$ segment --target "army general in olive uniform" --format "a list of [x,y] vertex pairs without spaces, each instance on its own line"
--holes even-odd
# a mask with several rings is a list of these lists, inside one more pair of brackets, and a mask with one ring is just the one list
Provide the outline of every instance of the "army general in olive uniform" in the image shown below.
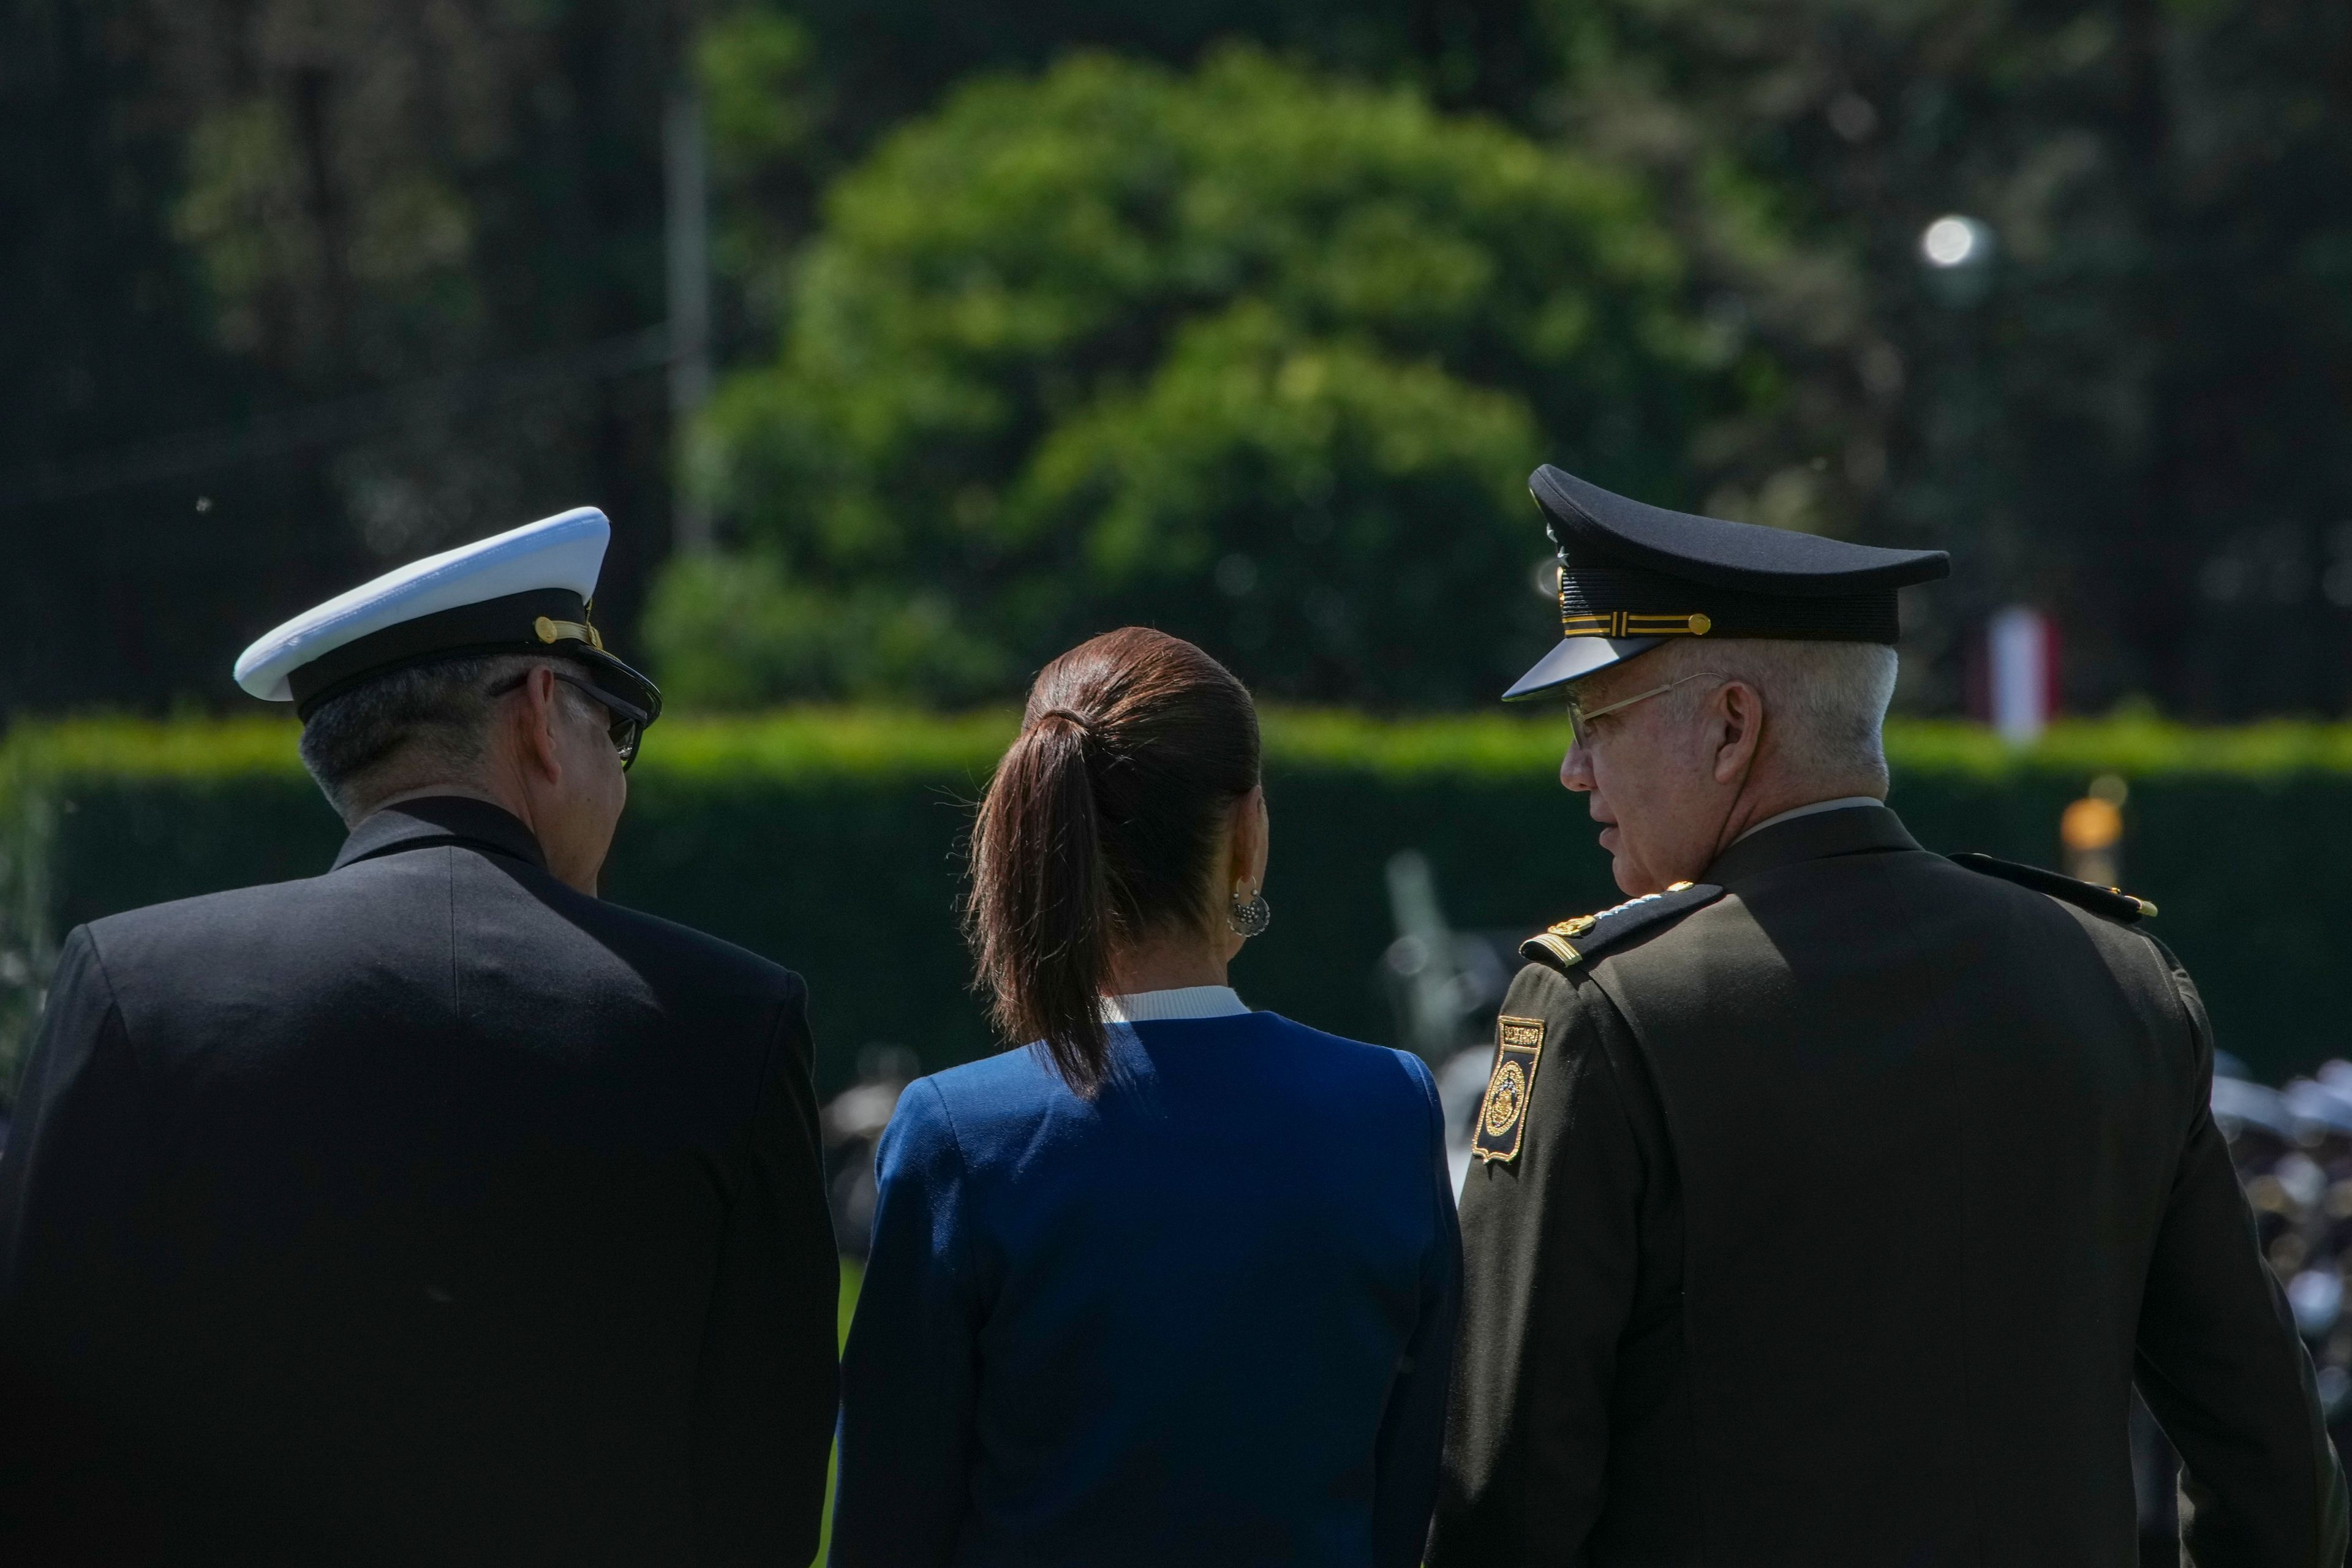
[[1432,1563],[1440,1568],[1547,1564],[2124,1567],[2137,1561],[2126,1415],[2137,1385],[2184,1457],[2199,1563],[2332,1566],[2345,1558],[2346,1493],[2288,1311],[2266,1272],[2208,1100],[2214,1042],[2189,976],[2142,928],[2143,902],[2020,866],[1926,853],[1887,807],[1879,729],[1895,679],[1895,590],[1945,571],[1941,554],[1875,550],[1659,510],[1542,468],[1533,481],[1561,549],[1564,640],[1511,694],[1567,691],[1575,734],[1562,782],[1587,795],[1629,903],[1539,933],[1507,1000],[1462,1211],[1468,1289]]

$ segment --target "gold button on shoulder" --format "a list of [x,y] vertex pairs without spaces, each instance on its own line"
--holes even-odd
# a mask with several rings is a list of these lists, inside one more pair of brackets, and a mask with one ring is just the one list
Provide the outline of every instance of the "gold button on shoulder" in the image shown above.
[[1549,928],[1549,933],[1567,938],[1580,936],[1593,928],[1597,923],[1597,918],[1589,914],[1576,917],[1555,924]]

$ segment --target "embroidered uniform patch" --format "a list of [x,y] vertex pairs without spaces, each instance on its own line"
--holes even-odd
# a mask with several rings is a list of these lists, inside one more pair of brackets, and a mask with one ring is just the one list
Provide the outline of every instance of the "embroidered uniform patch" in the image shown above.
[[1524,1118],[1543,1046],[1546,1023],[1541,1019],[1503,1016],[1497,1019],[1497,1046],[1496,1062],[1479,1112],[1473,1150],[1482,1161],[1510,1161],[1518,1152],[1524,1126]]

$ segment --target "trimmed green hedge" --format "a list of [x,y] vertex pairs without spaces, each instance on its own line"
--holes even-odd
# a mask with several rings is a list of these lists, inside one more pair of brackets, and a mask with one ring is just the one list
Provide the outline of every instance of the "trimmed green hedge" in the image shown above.
[[[610,897],[719,932],[808,975],[826,1088],[845,1082],[867,1043],[903,1043],[936,1067],[990,1048],[954,921],[960,837],[1013,717],[812,710],[735,721],[667,721],[650,739],[607,879]],[[1972,725],[1909,722],[1890,729],[1896,805],[1924,843],[2055,864],[2057,814],[2095,773],[2130,779],[2126,885],[2164,908],[2157,928],[2200,975],[2225,1045],[2267,1073],[2284,1073],[2337,1052],[2338,933],[2352,928],[2352,843],[2336,825],[2352,814],[2352,726],[2277,723],[2213,731],[2126,719],[2061,726],[2036,748],[2017,752]],[[1383,868],[1402,848],[1425,852],[1456,927],[1522,930],[1617,899],[1581,805],[1562,795],[1554,778],[1563,733],[1556,716],[1396,720],[1277,710],[1265,721],[1276,847],[1268,885],[1276,923],[1240,961],[1235,978],[1252,1000],[1341,1032],[1379,1039],[1394,1033],[1375,966],[1391,937]],[[22,1040],[56,937],[77,922],[124,908],[224,887],[315,874],[331,857],[341,829],[299,768],[290,724],[253,719],[162,722],[97,719],[18,726],[0,746],[0,1054]]]

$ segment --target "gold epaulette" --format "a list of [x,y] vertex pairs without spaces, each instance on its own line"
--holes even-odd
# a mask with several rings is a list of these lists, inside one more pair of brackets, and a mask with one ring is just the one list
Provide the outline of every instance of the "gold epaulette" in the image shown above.
[[1641,896],[1594,914],[1580,915],[1554,924],[1521,943],[1521,956],[1532,962],[1546,962],[1564,970],[1582,963],[1601,951],[1662,921],[1710,903],[1723,895],[1719,886],[1685,881],[1672,884],[1663,892]]

